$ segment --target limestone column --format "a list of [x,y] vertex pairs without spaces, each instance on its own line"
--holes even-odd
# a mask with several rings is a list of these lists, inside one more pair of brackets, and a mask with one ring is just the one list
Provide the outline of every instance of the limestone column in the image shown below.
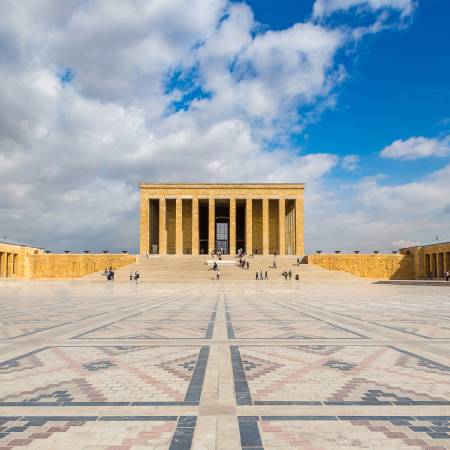
[[178,197],[176,199],[176,212],[175,216],[176,222],[175,226],[176,242],[176,250],[175,252],[177,256],[182,255],[183,255],[183,240],[182,217],[182,199]]
[[269,200],[267,197],[263,197],[262,202],[262,223],[263,241],[263,245],[262,254],[265,255],[269,255]]
[[295,242],[296,248],[295,252],[297,256],[304,256],[304,205],[302,197],[297,197],[295,203],[295,238],[296,238]]
[[166,218],[166,201],[164,197],[159,198],[159,255],[167,255],[167,241]]
[[149,237],[150,233],[149,224],[149,199],[145,195],[141,195],[140,214],[140,255],[144,254],[150,251],[149,244]]
[[280,198],[279,203],[279,253],[282,257],[283,256],[285,255],[286,245],[286,231],[285,208],[285,200],[284,198]]
[[4,261],[4,255],[7,253],[1,252],[0,253],[0,277],[2,277],[5,275],[3,274],[5,262]]
[[236,254],[236,198],[230,198],[229,213],[229,251],[230,255],[235,256]]
[[194,196],[192,199],[192,255],[199,255],[199,217],[198,202],[198,198]]
[[209,221],[208,239],[209,255],[215,248],[215,201],[213,197],[211,197],[210,196],[208,205]]
[[246,248],[246,254],[249,255],[253,253],[252,232],[252,198],[250,195],[246,200],[246,232],[245,236]]

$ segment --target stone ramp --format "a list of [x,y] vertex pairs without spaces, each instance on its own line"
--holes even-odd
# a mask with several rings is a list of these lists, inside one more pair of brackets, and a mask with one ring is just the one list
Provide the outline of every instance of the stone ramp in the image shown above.
[[[173,282],[208,281],[215,280],[216,272],[209,269],[208,262],[211,258],[207,256],[186,256],[182,257],[164,256],[160,257],[139,257],[137,263],[128,265],[115,270],[115,281],[124,282],[129,280],[130,272],[138,271],[140,275],[140,282],[150,281]],[[291,270],[293,274],[293,282],[295,274],[299,274],[300,280],[304,282],[313,281],[327,282],[352,281],[358,281],[359,279],[347,273],[327,270],[313,265],[303,264],[297,265],[297,258],[292,256],[276,256],[277,269],[271,268],[274,258],[270,256],[255,256],[249,258],[250,266],[249,270],[243,269],[236,265],[227,263],[220,266],[221,281],[246,281],[255,280],[257,271],[267,271],[270,282],[285,282],[282,272]],[[102,272],[97,272],[81,278],[82,280],[97,281],[104,281],[105,279]],[[227,256],[225,260],[230,262],[235,259]]]

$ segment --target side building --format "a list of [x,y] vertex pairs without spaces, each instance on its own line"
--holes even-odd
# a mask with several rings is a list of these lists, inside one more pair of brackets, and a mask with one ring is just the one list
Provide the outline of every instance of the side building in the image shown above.
[[215,249],[223,249],[224,254],[235,255],[240,248],[248,254],[271,254],[304,256],[304,184],[257,184],[220,184],[198,183],[157,184],[141,183],[140,188],[140,254],[177,255],[194,255],[209,254]]
[[450,271],[450,242],[444,242],[420,246],[416,246],[400,249],[400,254],[411,256],[413,260],[415,277],[417,279],[443,279],[446,271]]

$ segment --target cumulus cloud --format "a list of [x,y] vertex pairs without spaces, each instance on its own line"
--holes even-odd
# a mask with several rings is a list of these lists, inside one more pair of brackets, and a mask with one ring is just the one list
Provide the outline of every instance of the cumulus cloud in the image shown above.
[[420,244],[419,242],[410,241],[406,240],[398,240],[400,241],[395,241],[391,243],[391,246],[396,249],[400,249],[410,247],[416,246]]
[[313,9],[313,16],[318,17],[323,17],[328,16],[336,12],[348,10],[353,8],[358,9],[361,13],[369,10],[378,11],[385,9],[390,9],[398,11],[403,17],[411,15],[415,7],[415,3],[414,0],[316,0]]
[[347,155],[341,159],[341,167],[345,170],[349,171],[353,171],[357,169],[359,164],[359,159],[360,159],[358,155]]
[[450,136],[447,136],[441,139],[437,138],[414,137],[404,140],[397,140],[383,149],[380,153],[382,157],[387,158],[409,160],[413,160],[421,158],[434,156],[441,157],[450,155]]
[[[350,24],[333,26],[314,19],[277,31],[260,28],[249,5],[222,0],[162,1],[135,0],[131,2],[24,0],[3,4],[0,19],[0,217],[0,231],[16,239],[59,250],[137,249],[138,187],[139,181],[230,181],[307,182],[307,223],[317,230],[328,228],[330,238],[366,220],[367,210],[353,217],[338,190],[327,185],[326,180],[333,170],[354,170],[359,162],[354,154],[341,158],[331,153],[304,153],[290,144],[291,133],[302,133],[313,116],[317,119],[322,111],[334,105],[336,88],[345,81],[346,71],[336,61],[336,54],[355,37]],[[314,16],[333,14],[338,4],[317,0],[314,9]],[[361,183],[359,194],[350,196],[350,202],[359,203],[370,200],[370,189]],[[377,11],[390,6],[373,1],[361,3]],[[325,210],[331,211],[337,224],[334,228],[323,216]],[[313,242],[315,230],[308,239]],[[408,2],[403,2],[406,15]]]
[[310,238],[315,242],[320,242],[323,249],[334,250],[334,247],[343,250],[387,250],[398,247],[393,243],[403,241],[425,244],[434,241],[436,235],[444,238],[450,236],[450,228],[447,216],[450,203],[445,193],[450,192],[450,164],[412,182],[395,183],[385,176],[366,177],[353,184],[334,186],[333,190],[322,192],[320,204],[309,205],[312,219],[308,225]]

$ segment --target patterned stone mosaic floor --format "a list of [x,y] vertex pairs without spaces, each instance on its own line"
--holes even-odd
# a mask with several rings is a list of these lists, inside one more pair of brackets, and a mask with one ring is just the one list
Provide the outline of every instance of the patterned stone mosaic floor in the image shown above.
[[185,450],[394,449],[450,449],[450,288],[439,286],[384,285],[346,278],[338,282],[311,281],[271,284],[260,282],[187,284],[72,282],[0,282],[0,450],[25,449]]

